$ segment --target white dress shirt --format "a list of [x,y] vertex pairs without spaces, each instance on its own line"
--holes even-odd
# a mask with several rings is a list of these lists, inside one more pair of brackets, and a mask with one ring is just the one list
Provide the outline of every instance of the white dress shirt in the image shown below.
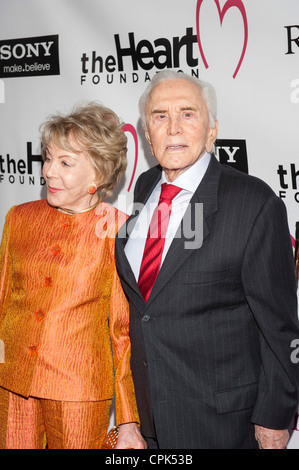
[[161,178],[148,199],[142,210],[126,244],[125,249],[125,253],[130,264],[136,279],[138,282],[139,273],[149,226],[153,213],[158,203],[161,191],[161,185],[164,183],[173,184],[178,187],[182,188],[181,192],[172,200],[172,210],[166,235],[164,249],[161,264],[162,264],[189,203],[196,189],[200,183],[206,171],[210,161],[210,154],[206,153],[187,170],[175,179],[172,183],[167,180],[164,170],[162,172]]

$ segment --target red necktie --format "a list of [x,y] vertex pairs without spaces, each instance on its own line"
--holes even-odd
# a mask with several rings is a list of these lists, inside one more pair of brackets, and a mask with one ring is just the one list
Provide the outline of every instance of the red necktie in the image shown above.
[[146,241],[139,274],[138,285],[146,303],[157,277],[160,268],[163,250],[165,242],[165,238],[169,222],[172,206],[172,200],[181,190],[181,188],[167,183],[162,183],[160,198],[151,220]]

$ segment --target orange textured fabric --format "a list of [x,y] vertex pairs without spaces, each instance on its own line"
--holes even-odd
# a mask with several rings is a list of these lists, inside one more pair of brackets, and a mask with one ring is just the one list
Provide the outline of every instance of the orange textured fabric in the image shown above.
[[0,449],[44,449],[47,444],[48,449],[100,449],[105,438],[109,422],[109,409],[111,405],[111,399],[107,400],[83,402],[67,402],[36,398],[24,398],[0,388],[0,426],[4,422],[3,430],[0,434]]
[[114,239],[119,227],[124,223],[127,216],[106,203],[102,203],[93,211],[75,215],[65,214],[48,205],[46,199],[15,206],[7,213],[0,251],[0,339],[4,342],[5,362],[0,364],[0,386],[25,397],[30,396],[66,401],[83,401],[106,400],[116,396],[116,420],[118,424],[138,420],[138,415],[130,366],[129,309],[116,270],[114,256]]

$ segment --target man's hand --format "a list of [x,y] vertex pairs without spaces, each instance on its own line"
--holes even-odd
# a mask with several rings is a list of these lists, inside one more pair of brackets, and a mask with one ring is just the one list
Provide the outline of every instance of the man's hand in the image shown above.
[[146,449],[147,445],[141,434],[139,429],[136,423],[126,423],[128,424],[123,424],[119,426],[119,431],[116,449]]
[[255,437],[258,442],[260,449],[285,449],[289,440],[289,434],[288,430],[275,430],[267,428],[257,425],[255,425]]

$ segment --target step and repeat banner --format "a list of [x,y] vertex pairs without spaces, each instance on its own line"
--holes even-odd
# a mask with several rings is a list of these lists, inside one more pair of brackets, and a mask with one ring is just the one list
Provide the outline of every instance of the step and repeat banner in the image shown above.
[[[75,104],[96,100],[113,109],[122,119],[128,139],[128,166],[125,177],[109,202],[129,214],[132,207],[132,193],[138,174],[155,164],[143,134],[138,113],[138,99],[153,76],[166,68],[182,71],[212,83],[217,91],[219,128],[216,155],[219,160],[265,180],[286,204],[291,235],[295,237],[295,226],[299,217],[299,0],[108,0],[0,0],[0,228],[2,232],[6,212],[13,205],[46,197],[45,182],[41,175],[41,152],[39,127],[50,114],[69,111]],[[296,415],[292,428],[292,435],[288,448],[299,448],[299,423]]]

